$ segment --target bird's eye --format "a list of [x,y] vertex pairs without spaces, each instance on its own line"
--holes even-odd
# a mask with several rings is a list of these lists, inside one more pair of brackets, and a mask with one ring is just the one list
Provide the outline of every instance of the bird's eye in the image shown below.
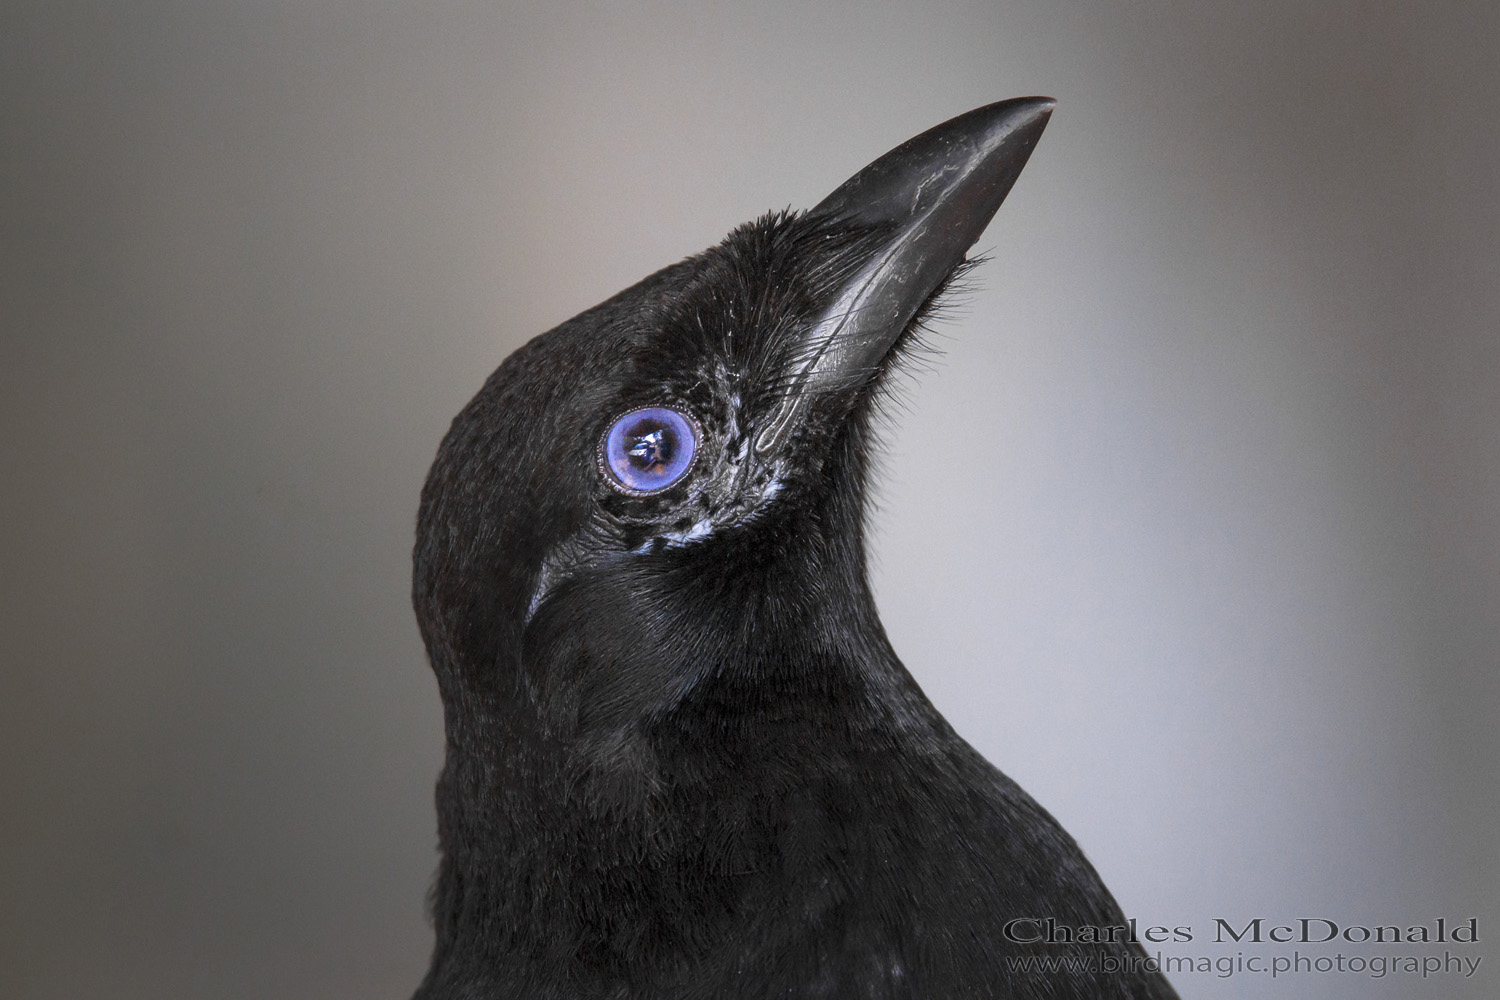
[[698,447],[698,430],[696,421],[681,412],[663,407],[646,407],[629,412],[615,421],[600,442],[600,463],[612,485],[624,492],[632,494],[647,494],[664,490],[679,481],[691,467]]

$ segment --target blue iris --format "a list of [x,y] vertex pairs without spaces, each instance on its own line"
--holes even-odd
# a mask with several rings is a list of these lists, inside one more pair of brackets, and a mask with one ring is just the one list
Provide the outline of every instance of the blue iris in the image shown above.
[[646,407],[626,413],[612,425],[600,445],[602,463],[617,487],[632,493],[654,493],[669,487],[681,479],[692,465],[698,443],[695,423],[685,414],[663,407]]

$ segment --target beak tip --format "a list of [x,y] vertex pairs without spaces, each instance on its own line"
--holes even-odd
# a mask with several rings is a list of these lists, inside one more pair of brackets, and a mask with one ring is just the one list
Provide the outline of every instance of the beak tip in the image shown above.
[[1057,99],[1045,96],[1031,96],[1006,100],[987,106],[983,110],[994,109],[998,113],[1030,114],[1035,117],[1039,117],[1045,120],[1057,106]]
[[959,115],[903,143],[856,174],[814,208],[812,212],[842,215],[873,221],[909,216],[918,206],[948,185],[930,185],[933,179],[976,173],[987,176],[998,193],[983,220],[987,222],[1020,172],[1048,122],[1057,102],[1051,97],[1033,96],[996,102]]
[[983,107],[946,123],[956,131],[966,131],[970,134],[984,137],[985,145],[1005,145],[1013,149],[1020,144],[1026,146],[1026,154],[1021,157],[1021,164],[1048,124],[1057,103],[1054,98],[1037,96],[1011,99]]

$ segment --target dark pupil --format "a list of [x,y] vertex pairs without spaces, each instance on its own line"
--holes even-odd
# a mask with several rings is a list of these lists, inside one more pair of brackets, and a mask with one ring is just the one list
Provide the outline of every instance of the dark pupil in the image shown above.
[[633,466],[644,471],[652,471],[662,468],[670,462],[675,451],[675,439],[668,428],[654,421],[644,421],[631,429],[626,436],[626,452]]

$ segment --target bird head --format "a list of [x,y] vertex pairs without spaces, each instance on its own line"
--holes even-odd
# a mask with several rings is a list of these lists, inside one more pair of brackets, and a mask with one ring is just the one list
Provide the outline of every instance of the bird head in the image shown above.
[[866,583],[862,530],[871,411],[889,372],[1010,189],[1044,129],[1054,102],[1028,97],[979,108],[919,135],[867,166],[808,213],[769,215],[734,231],[717,247],[665,269],[521,347],[508,357],[451,425],[423,491],[415,556],[414,605],[446,703],[493,717],[524,718],[552,734],[608,731],[667,713],[707,678],[735,676],[765,686],[781,675],[819,684],[811,664],[838,659],[836,646],[884,641]]

